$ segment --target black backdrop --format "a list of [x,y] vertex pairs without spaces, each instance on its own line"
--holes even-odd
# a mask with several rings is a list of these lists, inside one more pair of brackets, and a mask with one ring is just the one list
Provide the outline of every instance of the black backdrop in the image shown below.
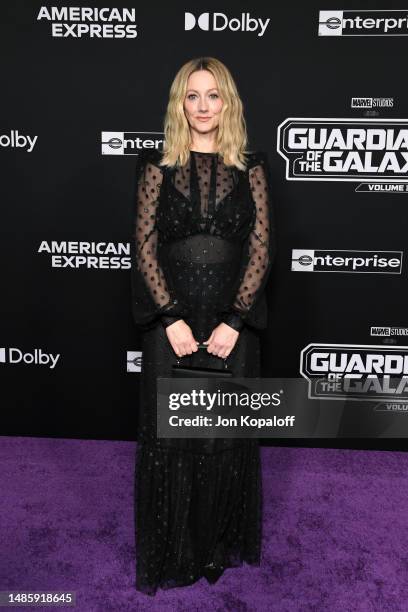
[[[406,121],[407,93],[405,66],[408,30],[401,28],[397,36],[368,28],[339,35],[337,19],[325,25],[324,2],[223,2],[188,5],[175,0],[171,3],[85,2],[43,4],[29,0],[11,2],[2,6],[1,45],[2,80],[0,145],[1,165],[1,362],[2,435],[30,435],[134,440],[136,433],[135,415],[140,363],[140,342],[130,311],[129,234],[137,147],[162,138],[162,121],[171,82],[178,68],[191,57],[215,55],[231,69],[243,100],[252,149],[268,151],[273,179],[273,194],[278,230],[278,253],[268,287],[270,326],[263,340],[264,376],[299,376],[301,350],[311,343],[406,346],[405,336],[374,337],[370,326],[408,327],[405,265],[395,272],[365,269],[363,274],[339,269],[324,269],[302,274],[302,260],[292,250],[395,252],[401,257],[406,243],[406,193],[372,192],[364,188],[364,175],[353,172],[330,177],[324,170],[297,175],[297,153],[284,156],[287,122],[306,127],[318,119],[330,126],[362,119],[364,128],[382,119]],[[63,11],[75,7],[133,9],[135,18],[127,20],[128,37],[110,35],[109,27],[101,38],[77,27],[91,24],[84,16],[65,18]],[[269,21],[264,32],[227,28],[216,32],[211,24],[215,13],[240,20],[243,13]],[[404,441],[297,440],[296,445],[404,448]],[[185,29],[185,13],[209,13],[210,27]],[[348,10],[393,12],[389,4],[347,2]],[[408,172],[369,175],[373,185],[391,177],[405,184]],[[89,249],[101,245],[100,253],[78,253],[82,241]],[[119,24],[98,14],[92,25]],[[41,363],[41,354],[59,356],[55,364]],[[353,98],[369,98],[367,109],[352,103]],[[386,98],[385,106],[376,107],[376,98]],[[45,18],[54,6],[62,13]]]

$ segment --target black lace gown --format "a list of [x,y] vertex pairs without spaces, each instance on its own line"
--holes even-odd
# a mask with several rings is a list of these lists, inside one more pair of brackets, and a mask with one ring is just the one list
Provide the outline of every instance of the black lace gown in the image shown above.
[[[139,397],[137,402],[138,424],[135,477],[136,589],[153,596],[159,587],[163,589],[191,584],[203,576],[203,566],[212,562],[225,568],[248,564],[259,565],[261,552],[262,485],[260,475],[259,442],[255,439],[161,439],[156,437],[156,381],[158,377],[171,377],[171,367],[178,359],[166,336],[165,327],[181,317],[189,324],[196,340],[204,342],[221,320],[241,333],[226,363],[236,377],[260,377],[260,331],[266,327],[267,312],[264,290],[275,252],[275,226],[270,197],[270,172],[265,152],[250,153],[246,171],[225,165],[220,154],[192,151],[185,167],[160,166],[161,152],[144,150],[138,157],[136,172],[136,190],[132,221],[131,260],[132,308],[135,321],[142,333],[142,362]],[[223,360],[200,348],[196,353],[180,358],[183,364],[223,368]]]

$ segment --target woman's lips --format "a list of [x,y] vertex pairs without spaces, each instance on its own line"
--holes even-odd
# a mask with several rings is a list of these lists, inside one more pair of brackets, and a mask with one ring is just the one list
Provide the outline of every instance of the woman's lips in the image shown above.
[[196,118],[200,121],[207,121],[212,117],[198,117]]

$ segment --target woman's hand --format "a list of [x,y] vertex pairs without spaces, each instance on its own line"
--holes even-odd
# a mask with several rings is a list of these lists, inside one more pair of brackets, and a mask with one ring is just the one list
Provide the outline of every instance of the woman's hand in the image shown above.
[[195,340],[190,327],[184,320],[180,319],[165,328],[168,339],[174,351],[179,358],[187,354],[191,354],[198,350],[197,345],[199,342]]
[[203,342],[203,344],[208,344],[207,349],[208,352],[213,354],[222,358],[228,357],[234,347],[239,336],[239,332],[225,323],[221,323],[216,327],[215,327],[207,341]]

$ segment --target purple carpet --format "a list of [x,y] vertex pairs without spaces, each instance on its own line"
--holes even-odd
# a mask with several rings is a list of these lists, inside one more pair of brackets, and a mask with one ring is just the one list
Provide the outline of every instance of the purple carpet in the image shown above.
[[19,610],[73,610],[77,612],[180,611],[264,611],[394,612],[408,610],[408,457],[406,453],[292,448],[262,448],[264,502],[263,558],[260,568],[246,566],[227,570],[215,585],[210,585],[203,579],[191,586],[158,592],[154,598],[135,591],[135,539],[133,527],[134,456],[136,443],[23,437],[0,437],[1,498],[0,521],[0,590],[57,591],[76,591],[77,607],[13,607]]

